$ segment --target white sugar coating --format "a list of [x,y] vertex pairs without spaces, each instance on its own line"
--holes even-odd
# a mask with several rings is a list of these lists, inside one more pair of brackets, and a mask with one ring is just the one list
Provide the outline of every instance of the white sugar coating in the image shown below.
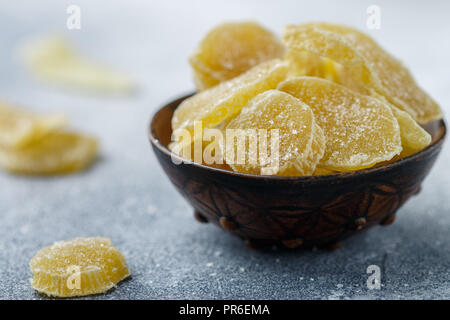
[[68,241],[59,241],[52,244],[51,246],[41,249],[30,262],[30,266],[33,272],[38,271],[44,271],[43,266],[46,272],[60,274],[62,275],[66,273],[67,266],[76,265],[83,269],[96,268],[103,268],[104,263],[109,254],[108,252],[112,247],[117,251],[112,245],[110,239],[106,238],[79,238]]
[[[77,238],[67,241],[59,241],[54,243],[50,246],[39,250],[30,262],[30,267],[33,277],[30,282],[33,288],[40,292],[51,296],[66,297],[82,296],[106,292],[120,281],[131,274],[126,265],[125,259],[121,253],[113,246],[109,238]],[[73,277],[78,278],[78,284],[71,283]]]
[[325,166],[338,170],[343,169],[357,169],[371,166],[378,162],[389,160],[402,151],[399,126],[389,106],[385,103],[370,97],[360,95],[344,87],[327,80],[311,77],[298,77],[282,82],[277,89],[291,94],[307,104],[312,108],[318,124],[324,131],[326,138],[326,147],[325,154],[321,162]]
[[176,110],[172,118],[172,129],[175,130],[181,128],[193,130],[194,121],[201,121],[204,128],[212,128],[238,113],[247,103],[252,98],[258,94],[267,90],[273,89],[286,77],[287,67],[285,63],[278,59],[274,59],[260,64],[239,76],[230,80],[224,82],[214,87],[199,93],[190,98],[184,100]]
[[[439,107],[416,83],[410,73],[403,64],[384,50],[371,38],[355,29],[346,26],[323,23],[310,23],[302,25],[286,27],[283,37],[288,46],[296,50],[305,50],[321,56],[329,58],[343,65],[352,79],[348,79],[349,83],[343,79],[345,85],[349,85],[354,89],[362,89],[367,93],[371,88],[374,93],[382,96],[391,103],[410,114],[413,118],[421,123],[425,123],[442,118],[442,112]],[[359,85],[354,87],[359,82],[367,87]]]
[[[315,134],[324,135],[320,129],[315,129],[315,125],[314,115],[312,111],[308,106],[289,94],[275,90],[269,90],[257,96],[249,102],[247,106],[242,109],[241,113],[228,124],[226,133],[229,140],[229,129],[257,130],[258,142],[258,148],[251,149],[248,141],[245,149],[246,155],[246,160],[245,164],[241,164],[231,163],[236,159],[227,155],[227,160],[233,169],[242,172],[260,174],[263,164],[259,161],[256,163],[250,163],[251,158],[257,159],[261,148],[265,147],[258,141],[265,138],[267,139],[266,147],[268,156],[272,155],[271,144],[272,130],[278,130],[279,138],[279,171],[275,174],[280,175],[305,175],[312,174],[319,159],[315,161],[308,161],[306,167],[304,164],[311,152],[311,147]],[[258,130],[265,129],[265,136]],[[324,146],[324,141],[320,140]]]
[[412,153],[417,152],[423,149],[430,144],[432,139],[430,134],[423,129],[408,113],[401,110],[391,105],[391,109],[399,124],[402,144],[405,149],[401,154],[408,155],[406,152]]
[[[126,265],[125,259],[121,253],[113,246],[109,238],[78,238],[67,241],[58,241],[49,246],[39,250],[30,262],[30,269],[34,276],[31,280],[32,287],[38,291],[52,296],[65,297],[80,296],[105,292],[111,288],[123,279],[129,276],[130,272]],[[79,281],[78,287],[72,287],[67,284],[74,272],[78,273]]]

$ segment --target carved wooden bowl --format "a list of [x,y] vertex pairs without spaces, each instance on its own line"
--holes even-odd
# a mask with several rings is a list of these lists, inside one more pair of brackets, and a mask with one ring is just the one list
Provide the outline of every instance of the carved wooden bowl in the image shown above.
[[213,168],[199,164],[174,164],[167,146],[171,138],[171,119],[174,111],[187,95],[164,106],[154,115],[149,128],[149,138],[153,149],[161,165],[171,181],[179,191],[193,207],[195,217],[201,222],[211,222],[223,229],[245,240],[248,246],[254,248],[266,245],[281,245],[291,248],[306,246],[326,247],[331,249],[339,247],[342,240],[377,224],[388,225],[394,221],[397,210],[413,195],[417,194],[420,190],[422,182],[429,172],[442,148],[447,129],[443,120],[428,124],[425,128],[433,137],[432,144],[422,151],[413,155],[390,164],[354,172],[320,176],[290,177],[264,176],[245,174]]

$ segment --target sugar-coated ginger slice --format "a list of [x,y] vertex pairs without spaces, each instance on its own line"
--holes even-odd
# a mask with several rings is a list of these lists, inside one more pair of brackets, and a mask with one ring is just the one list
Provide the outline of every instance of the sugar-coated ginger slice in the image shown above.
[[223,82],[216,86],[201,92],[183,101],[175,111],[172,120],[172,130],[185,129],[192,132],[194,127],[194,122],[201,121],[204,128],[212,128],[235,115],[244,107],[251,98],[264,91],[275,88],[286,77],[287,67],[285,63],[278,59],[274,59],[260,64],[239,76],[227,81]]
[[30,279],[32,287],[39,292],[50,296],[59,297],[68,297],[83,296],[104,293],[115,286],[119,282],[130,275],[130,271],[127,267],[125,259],[119,250],[113,246],[109,238],[91,237],[93,238],[78,238],[67,241],[58,241],[49,246],[39,250],[30,262],[30,269],[34,277]]
[[400,132],[402,143],[403,149],[399,157],[405,157],[418,152],[424,149],[430,144],[432,139],[430,134],[421,127],[408,113],[401,110],[391,105],[392,111],[398,122],[400,127]]
[[284,81],[278,86],[278,90],[286,92],[298,98],[312,108],[318,125],[323,129],[326,139],[325,154],[320,163],[321,167],[338,171],[350,171],[370,167],[379,162],[389,160],[402,151],[399,125],[388,104],[375,98],[361,95],[345,87],[328,80],[312,77],[298,77]]
[[[226,126],[226,161],[235,171],[253,174],[270,174],[284,176],[292,176],[309,175],[313,173],[317,164],[324,154],[325,138],[322,129],[316,124],[313,112],[307,105],[291,95],[275,90],[270,90],[256,96],[242,109],[241,113]],[[239,143],[231,137],[236,136],[239,140],[239,133],[248,134],[245,141],[240,147],[243,147],[245,157],[239,160]],[[274,148],[272,141],[276,130],[278,135],[278,148]],[[250,135],[252,131],[255,139],[251,140]],[[266,158],[260,156],[265,151]],[[229,145],[234,148],[231,154]],[[276,163],[269,159],[278,159]],[[276,169],[273,171],[269,168]]]
[[255,22],[232,22],[221,24],[215,27],[203,38],[195,52],[189,60],[194,72],[194,77],[196,86],[199,91],[203,90],[235,77],[257,65],[265,61],[277,58],[281,58],[284,52],[284,46],[278,38],[271,32]]
[[402,143],[402,153],[398,156],[394,157],[394,159],[401,158],[411,155],[420,151],[427,147],[431,142],[432,138],[430,134],[419,125],[412,117],[409,113],[403,111],[391,104],[382,96],[374,94],[374,98],[375,97],[389,105],[400,126],[400,131]]
[[24,59],[29,68],[40,78],[46,81],[65,86],[69,88],[80,89],[88,91],[106,93],[129,93],[135,89],[135,84],[130,78],[120,73],[111,70],[97,63],[94,63],[80,56],[70,45],[65,39],[58,37],[47,37],[35,41],[27,45],[24,50]]
[[[329,58],[337,62],[347,69],[348,80],[353,79],[349,86],[357,84],[360,89],[362,83],[369,89],[386,98],[390,103],[407,112],[417,121],[423,124],[442,118],[442,112],[438,105],[418,86],[410,73],[402,63],[390,55],[368,36],[352,28],[344,26],[324,23],[307,23],[309,24],[287,26],[284,31],[283,39],[287,46],[292,50],[306,51],[314,53],[320,56]],[[347,85],[341,81],[342,84]]]
[[48,134],[43,138],[25,147],[18,149],[4,148],[0,148],[0,166],[6,170],[15,173],[27,175],[50,175],[70,173],[80,171],[88,167],[94,161],[98,154],[98,145],[97,140],[91,137],[69,132],[56,132]]
[[[289,70],[288,74],[292,77],[304,75],[309,76],[313,76],[334,81],[361,93],[370,94],[370,91],[363,84],[359,83],[349,74],[348,70],[344,68],[330,59],[321,57],[313,53],[305,51],[288,50],[285,58],[288,62],[289,66]],[[375,93],[373,96],[378,98],[389,104],[392,109],[394,115],[397,119],[399,123],[403,149],[400,156],[404,157],[420,151],[430,144],[431,140],[431,136],[406,112],[401,110],[390,103],[382,96]]]
[[21,148],[29,144],[42,138],[49,133],[56,131],[64,127],[67,121],[63,115],[42,115],[42,116],[21,110],[3,103],[0,103],[0,148]]

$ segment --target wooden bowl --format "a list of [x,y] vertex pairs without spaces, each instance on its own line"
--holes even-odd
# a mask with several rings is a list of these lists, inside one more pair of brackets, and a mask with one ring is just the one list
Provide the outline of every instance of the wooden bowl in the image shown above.
[[441,150],[446,134],[445,122],[441,120],[428,124],[425,128],[432,136],[432,144],[420,152],[390,164],[353,172],[319,176],[291,177],[265,176],[245,174],[210,167],[196,163],[188,164],[174,164],[167,146],[171,138],[171,119],[174,111],[181,102],[189,96],[185,96],[165,105],[154,115],[149,128],[149,139],[159,162],[169,178],[176,188],[194,208],[194,216],[201,222],[211,222],[223,229],[246,240],[248,246],[254,248],[266,245],[281,245],[291,248],[303,246],[315,246],[331,248],[339,247],[342,240],[377,224],[388,225],[394,221],[396,211],[412,196],[420,191],[422,182],[431,169]]

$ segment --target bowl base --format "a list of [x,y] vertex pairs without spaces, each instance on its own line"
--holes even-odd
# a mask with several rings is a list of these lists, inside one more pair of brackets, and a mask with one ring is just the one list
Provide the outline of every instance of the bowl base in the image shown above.
[[[259,250],[267,248],[273,246],[284,248],[292,249],[307,248],[316,248],[329,251],[333,251],[341,248],[343,244],[342,240],[331,241],[320,245],[320,246],[305,245],[304,241],[299,238],[298,239],[294,239],[279,241],[272,240],[254,239],[242,239],[244,242],[246,247],[253,250]],[[235,229],[235,225],[232,221],[222,217],[219,221],[220,226],[225,230],[230,231]],[[196,221],[203,224],[209,223],[208,219],[202,214],[195,210],[193,215]],[[392,224],[395,220],[395,213],[386,219],[380,222],[380,225],[386,226]],[[360,231],[365,223],[362,219],[357,225],[356,229]]]

